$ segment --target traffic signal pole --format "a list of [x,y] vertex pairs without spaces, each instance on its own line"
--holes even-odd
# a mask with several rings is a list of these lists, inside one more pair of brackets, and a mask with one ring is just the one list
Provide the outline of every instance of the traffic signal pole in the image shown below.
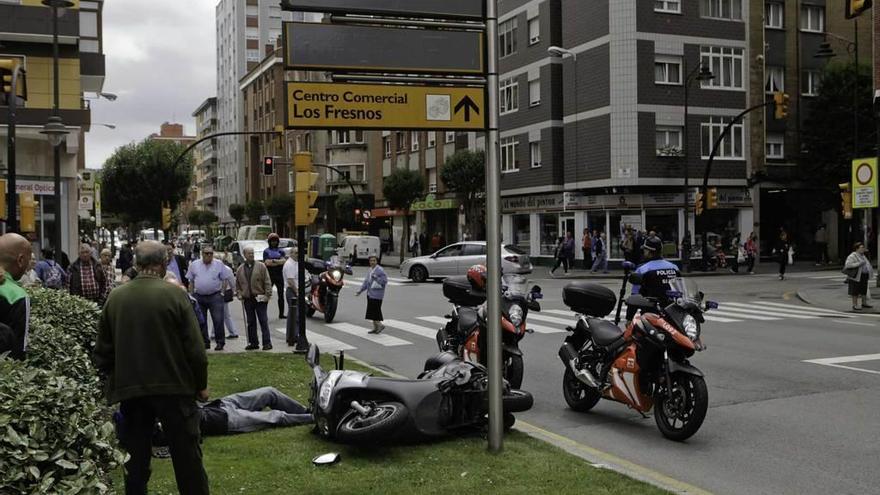
[[7,99],[8,123],[7,148],[8,178],[8,187],[7,198],[8,202],[7,213],[7,232],[18,232],[16,183],[17,179],[16,168],[16,117],[18,94],[17,86],[19,73],[23,71],[17,61],[11,60],[10,69],[11,73],[10,82],[10,88]]
[[312,155],[308,152],[301,152],[294,155],[295,184],[295,223],[297,230],[298,267],[298,299],[297,303],[298,313],[297,317],[299,330],[295,353],[307,353],[309,348],[306,332],[305,252],[306,246],[306,227],[313,223],[317,215],[317,209],[311,208],[312,204],[317,200],[318,192],[310,189],[317,180],[318,173],[313,172]]

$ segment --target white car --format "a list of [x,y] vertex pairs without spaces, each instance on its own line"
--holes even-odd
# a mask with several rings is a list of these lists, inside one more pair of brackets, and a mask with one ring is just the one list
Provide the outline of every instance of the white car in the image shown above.
[[[486,264],[486,241],[467,241],[450,245],[443,248],[431,255],[406,259],[400,267],[401,276],[416,282],[423,282],[428,279],[440,279],[451,276],[464,275],[469,267],[476,264]],[[501,246],[502,266],[503,273],[527,274],[532,272],[532,265],[527,254],[514,245],[505,244]]]

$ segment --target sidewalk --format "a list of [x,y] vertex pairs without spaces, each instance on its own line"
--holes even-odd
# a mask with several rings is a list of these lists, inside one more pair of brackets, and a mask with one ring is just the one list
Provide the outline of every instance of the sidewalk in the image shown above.
[[830,280],[820,286],[805,288],[798,288],[796,293],[798,298],[805,303],[816,307],[855,314],[880,315],[880,289],[876,285],[876,280],[870,280],[868,289],[869,303],[875,308],[857,311],[853,311],[851,297],[847,292],[847,285],[842,282],[844,276],[842,274],[840,280]]

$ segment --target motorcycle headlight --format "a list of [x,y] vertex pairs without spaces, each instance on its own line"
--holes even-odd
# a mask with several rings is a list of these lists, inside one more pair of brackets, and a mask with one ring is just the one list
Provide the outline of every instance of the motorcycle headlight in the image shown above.
[[339,270],[332,270],[330,273],[331,278],[337,282],[341,280],[343,275],[341,271]]
[[325,409],[329,404],[333,389],[334,388],[342,373],[335,370],[330,372],[328,376],[321,385],[319,393],[318,404],[320,408]]
[[699,336],[699,327],[697,322],[693,316],[689,315],[686,315],[683,321],[684,330],[687,336],[694,342]]
[[523,312],[522,308],[518,305],[515,304],[510,307],[509,312],[509,318],[511,322],[515,327],[519,327],[523,321]]

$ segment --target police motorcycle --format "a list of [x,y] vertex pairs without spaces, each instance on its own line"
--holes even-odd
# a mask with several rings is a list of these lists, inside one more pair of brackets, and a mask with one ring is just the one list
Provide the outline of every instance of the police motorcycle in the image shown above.
[[338,256],[334,255],[328,261],[312,258],[305,261],[305,269],[309,272],[310,276],[306,282],[306,313],[310,318],[317,312],[323,313],[325,322],[331,323],[335,317],[338,307],[339,294],[344,284],[344,275],[353,273],[350,265],[343,265]]

